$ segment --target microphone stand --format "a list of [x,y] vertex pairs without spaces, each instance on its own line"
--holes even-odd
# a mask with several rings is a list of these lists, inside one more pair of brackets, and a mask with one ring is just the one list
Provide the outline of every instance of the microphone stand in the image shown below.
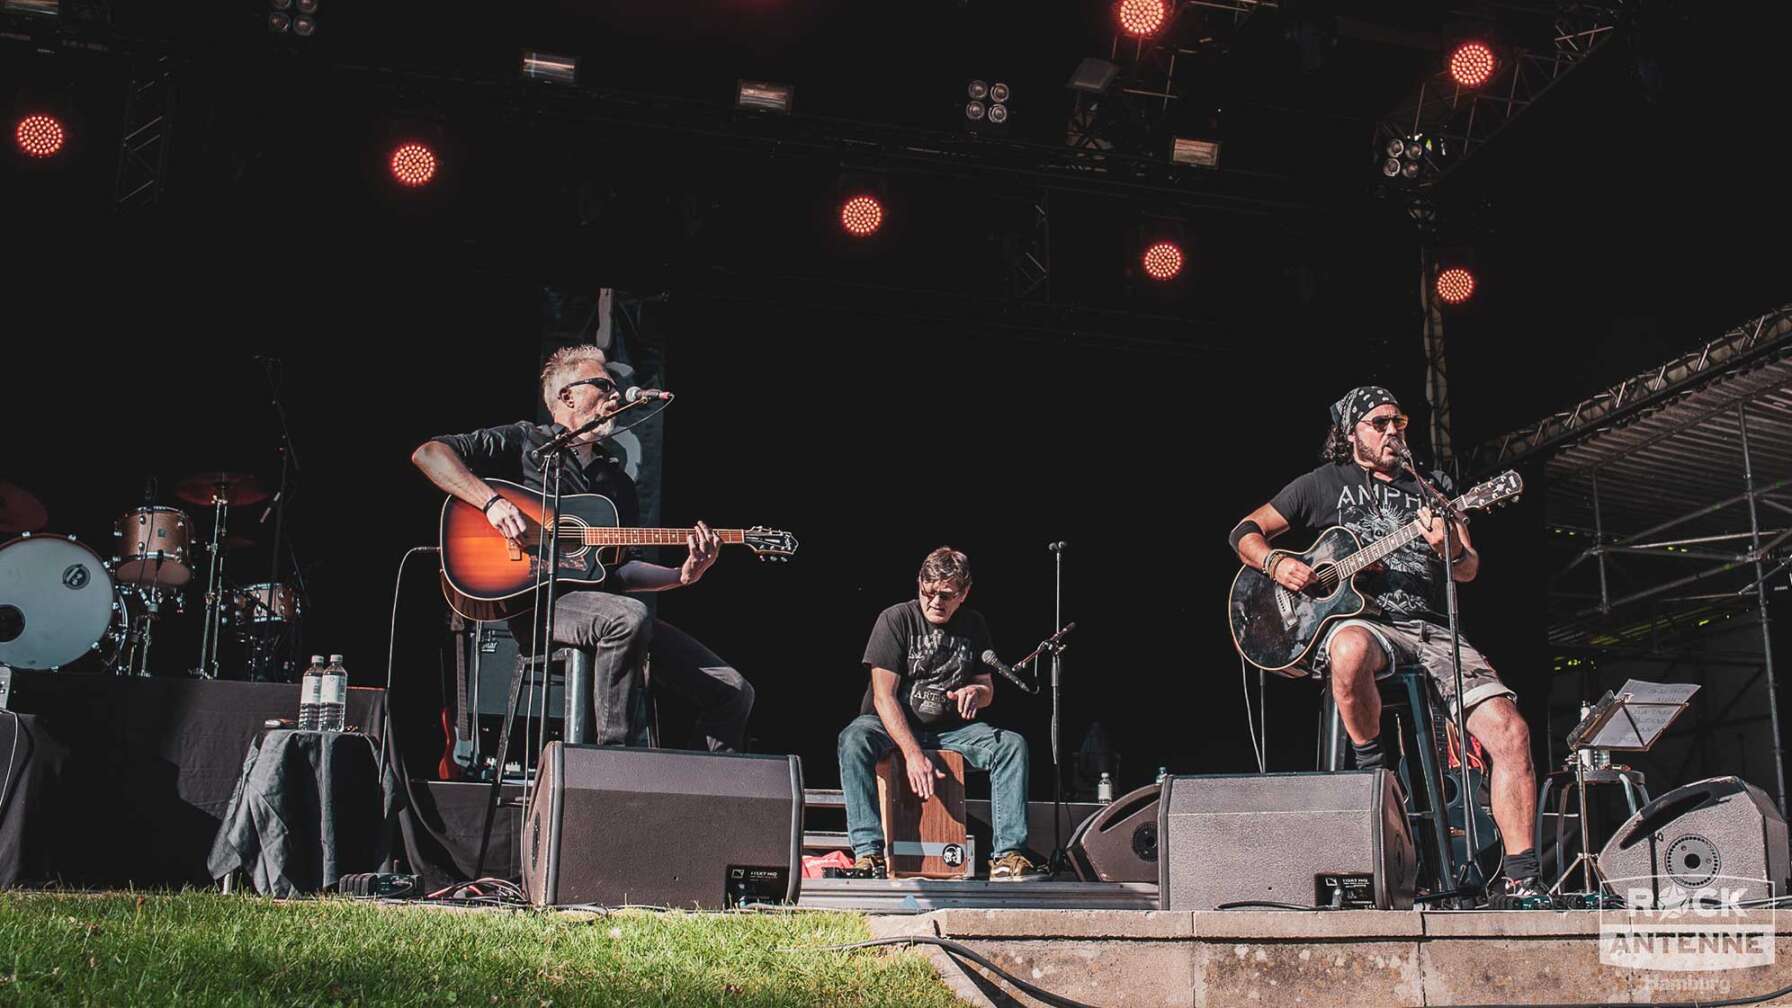
[[[1051,696],[1050,741],[1053,769],[1053,830],[1054,844],[1052,853],[1048,861],[1054,876],[1067,861],[1062,840],[1063,804],[1060,745],[1062,646],[1054,644],[1051,648]],[[1062,627],[1063,555],[1067,542],[1057,541],[1047,545],[1054,558],[1054,627]]]
[[[271,401],[279,426],[282,442],[280,484],[273,501],[274,527],[271,555],[270,584],[281,582],[281,552],[284,535],[284,525],[290,496],[294,491],[292,473],[303,473],[291,436],[287,416],[280,393],[280,358],[259,355],[256,360],[261,363],[269,385]],[[310,608],[303,573],[294,549],[291,558],[297,599],[301,607],[294,616],[300,616]],[[288,645],[294,655],[300,653],[302,626],[287,627]],[[280,661],[277,651],[264,656],[273,664]],[[281,668],[282,675],[290,675],[290,669]],[[263,673],[271,673],[272,669],[263,669]]]
[[1433,497],[1444,519],[1445,539],[1444,563],[1446,612],[1450,633],[1455,696],[1453,719],[1457,733],[1458,759],[1458,793],[1463,806],[1465,857],[1457,869],[1457,897],[1478,892],[1485,888],[1488,880],[1482,878],[1478,859],[1480,850],[1473,806],[1476,800],[1469,776],[1469,737],[1466,726],[1466,714],[1462,702],[1464,687],[1457,589],[1450,557],[1456,556],[1456,537],[1454,526],[1460,515],[1453,501],[1422,476],[1413,461],[1410,450],[1401,445],[1400,450],[1404,466],[1425,493]]
[[[532,657],[551,656],[553,647],[554,595],[557,585],[558,547],[558,525],[564,457],[574,441],[615,414],[601,414],[576,429],[561,432],[530,453],[541,466],[542,478],[541,500],[542,536],[536,547],[537,564],[531,648]],[[483,877],[503,781],[511,732],[521,703],[522,663],[513,673],[505,719],[501,726],[475,874]],[[533,784],[525,752],[519,763],[523,778],[523,808],[527,810]],[[539,664],[543,674],[543,725],[545,731],[546,675],[550,662],[544,658]],[[531,704],[533,710],[535,664],[529,663]],[[519,834],[519,853],[526,849]],[[525,750],[528,743],[525,723]]]

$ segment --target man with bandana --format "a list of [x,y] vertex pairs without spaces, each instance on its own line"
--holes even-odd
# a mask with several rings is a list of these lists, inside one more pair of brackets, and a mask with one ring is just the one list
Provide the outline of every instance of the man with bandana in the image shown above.
[[[1316,577],[1297,556],[1273,551],[1269,541],[1292,529],[1302,547],[1330,526],[1345,525],[1366,547],[1418,518],[1425,534],[1357,576],[1356,583],[1369,605],[1361,617],[1334,622],[1313,653],[1311,672],[1327,678],[1360,769],[1381,767],[1386,759],[1381,742],[1381,703],[1376,681],[1399,666],[1423,665],[1454,716],[1456,684],[1442,579],[1446,571],[1457,583],[1474,580],[1482,562],[1463,523],[1452,521],[1453,556],[1446,557],[1445,519],[1426,507],[1427,493],[1401,463],[1407,419],[1390,391],[1377,385],[1354,388],[1331,407],[1331,426],[1319,467],[1297,478],[1234,527],[1228,539],[1242,564],[1264,572],[1289,591],[1305,590]],[[1528,729],[1508,689],[1479,650],[1461,641],[1463,698],[1467,728],[1492,758],[1491,807],[1504,842],[1503,877],[1489,888],[1490,907],[1525,908],[1550,904],[1532,842],[1536,811],[1536,787]],[[1446,478],[1437,473],[1430,479],[1442,492],[1452,493]]]

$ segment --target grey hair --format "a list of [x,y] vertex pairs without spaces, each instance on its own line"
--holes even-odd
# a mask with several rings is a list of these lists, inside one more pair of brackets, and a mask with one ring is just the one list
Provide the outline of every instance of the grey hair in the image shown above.
[[563,347],[553,352],[544,363],[541,374],[541,385],[543,400],[549,410],[553,409],[558,393],[565,383],[564,374],[582,364],[594,362],[607,369],[607,358],[603,350],[595,345],[586,344]]

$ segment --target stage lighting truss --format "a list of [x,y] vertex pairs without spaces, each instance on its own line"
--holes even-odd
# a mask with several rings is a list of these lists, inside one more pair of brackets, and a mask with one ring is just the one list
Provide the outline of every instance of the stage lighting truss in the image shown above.
[[[1633,4],[1628,0],[1561,5],[1553,16],[1551,43],[1548,50],[1503,46],[1480,37],[1460,37],[1439,54],[1435,72],[1425,79],[1417,90],[1377,124],[1373,145],[1378,174],[1404,188],[1425,188],[1438,183],[1475,154],[1565,76],[1616,35],[1621,16]],[[1416,137],[1427,138],[1431,145],[1423,159],[1392,154],[1392,143]],[[1408,170],[1409,163],[1423,161],[1418,171]]]
[[315,35],[318,29],[318,10],[320,0],[269,0],[267,26],[270,33],[281,35],[289,34],[301,38],[309,38]]
[[998,81],[992,84],[978,79],[969,82],[966,89],[967,97],[963,110],[965,124],[972,129],[984,124],[1000,126],[1008,122],[1010,114],[1009,103],[1012,89],[1005,83]]

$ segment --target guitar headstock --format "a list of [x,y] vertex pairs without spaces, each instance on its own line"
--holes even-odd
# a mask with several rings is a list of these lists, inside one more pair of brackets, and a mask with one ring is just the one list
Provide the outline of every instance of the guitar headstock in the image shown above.
[[1523,491],[1523,481],[1515,470],[1508,470],[1472,488],[1461,497],[1462,506],[1467,509],[1486,510],[1517,499]]
[[798,544],[794,536],[786,531],[769,529],[759,525],[743,531],[741,540],[759,559],[774,562],[785,562],[795,553]]

